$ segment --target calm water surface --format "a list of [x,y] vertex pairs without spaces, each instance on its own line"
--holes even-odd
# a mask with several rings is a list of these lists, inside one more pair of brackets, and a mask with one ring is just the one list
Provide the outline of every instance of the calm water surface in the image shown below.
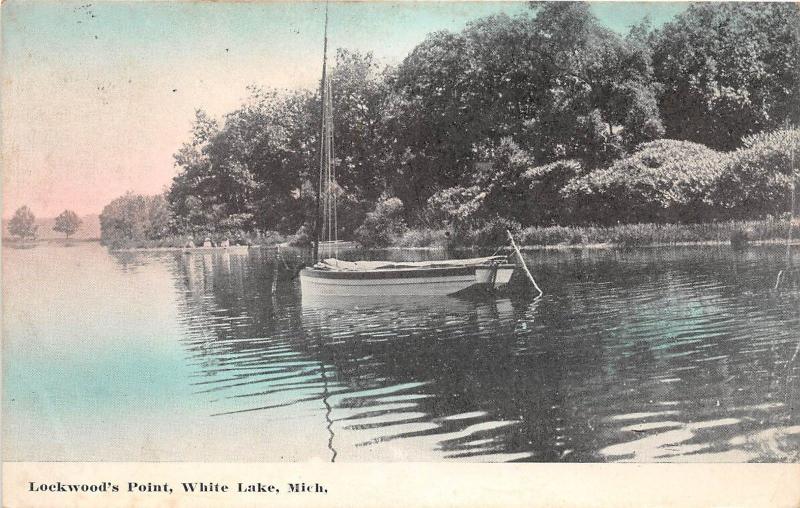
[[[110,253],[94,243],[68,247],[42,245],[30,250],[3,249],[3,443],[6,460],[418,461],[800,461],[800,296],[796,276],[774,291],[775,277],[787,262],[784,248],[755,247],[738,254],[725,247],[621,251],[538,252],[527,259],[547,295],[538,300],[516,292],[494,298],[336,299],[306,302],[285,263],[296,263],[295,254],[279,261],[272,251],[253,249],[247,254]],[[394,252],[386,256],[411,259],[438,255]]]

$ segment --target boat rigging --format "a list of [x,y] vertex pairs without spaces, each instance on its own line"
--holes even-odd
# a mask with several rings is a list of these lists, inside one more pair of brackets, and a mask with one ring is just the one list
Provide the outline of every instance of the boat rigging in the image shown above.
[[[338,249],[337,196],[340,190],[336,178],[332,93],[327,64],[328,34],[328,7],[326,3],[323,51],[322,80],[320,85],[321,105],[319,176],[316,199],[316,211],[314,222],[313,265],[300,271],[301,290],[304,297],[336,295],[347,296],[390,295],[450,295],[475,286],[494,288],[508,283],[516,267],[504,255],[468,259],[421,262],[358,261],[352,262],[338,260]],[[328,257],[320,258],[320,247]],[[528,277],[534,279],[525,266]]]

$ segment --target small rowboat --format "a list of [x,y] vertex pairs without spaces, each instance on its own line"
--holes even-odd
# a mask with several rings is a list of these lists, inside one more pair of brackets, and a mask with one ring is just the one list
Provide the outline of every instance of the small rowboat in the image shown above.
[[366,261],[350,262],[333,259],[327,259],[300,272],[301,290],[304,297],[329,296],[430,296],[452,295],[473,287],[495,288],[508,283],[515,269],[515,265],[506,263],[506,256],[495,256],[484,258],[421,262],[398,262]]

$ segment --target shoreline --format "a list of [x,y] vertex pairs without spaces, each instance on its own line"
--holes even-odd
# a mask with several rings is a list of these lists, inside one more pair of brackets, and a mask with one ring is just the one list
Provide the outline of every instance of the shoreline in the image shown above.
[[[393,250],[424,251],[457,250],[471,251],[488,250],[508,244],[506,233],[508,226],[513,230],[516,242],[522,251],[585,249],[589,250],[731,245],[736,248],[752,245],[786,244],[788,236],[794,245],[800,244],[800,217],[795,217],[790,221],[788,216],[784,218],[769,217],[760,219],[685,224],[679,223],[635,223],[600,226],[596,225],[562,226],[558,225],[520,227],[497,220],[461,228],[408,228],[374,242],[369,234],[361,239],[370,247],[362,247],[355,240],[337,242],[339,249],[372,251]],[[107,247],[112,252],[225,252],[225,247],[204,248],[200,246],[185,247],[191,237],[175,234],[156,239],[143,239],[135,238],[113,241],[109,239]],[[300,250],[310,248],[306,236],[288,235],[273,230],[236,234],[236,244],[228,247],[230,253],[249,248]]]
[[245,252],[255,248],[277,248],[277,245],[237,245],[228,247],[197,247],[193,248],[181,247],[139,247],[117,248],[108,248],[109,252],[188,252],[222,252],[226,251],[231,252]]
[[[731,241],[709,241],[658,243],[630,246],[610,242],[602,243],[572,244],[554,244],[550,245],[532,244],[519,246],[520,251],[527,252],[553,250],[557,251],[578,250],[608,250],[612,249],[629,250],[656,248],[689,247],[731,246]],[[234,246],[227,248],[221,247],[188,249],[181,247],[137,247],[114,249],[107,249],[111,252],[185,252],[190,253],[197,252],[222,253],[227,251],[231,253],[243,253],[253,249],[297,249],[301,250],[308,247],[298,247],[273,244],[269,245]],[[362,249],[370,251],[444,251],[448,249],[443,246],[409,247],[396,246],[378,248]],[[750,240],[746,246],[786,245],[786,239],[771,239],[767,240]],[[473,251],[481,249],[478,245],[468,247],[455,247],[454,250]],[[800,246],[800,237],[789,242],[791,246]],[[355,250],[359,250],[356,246]]]
[[[656,243],[631,246],[615,243],[560,244],[544,245],[540,244],[518,245],[520,251],[563,250],[598,250],[611,249],[630,250],[652,248],[660,248],[704,246],[731,246],[731,241],[711,241]],[[415,251],[423,251],[446,250],[443,246],[415,247],[391,246],[377,249],[368,249],[375,251],[400,251],[404,250]],[[774,239],[767,240],[754,240],[747,242],[749,246],[786,245],[786,240]],[[471,247],[458,247],[454,250],[477,250],[481,248],[476,245]],[[800,246],[800,237],[791,241],[791,246]]]

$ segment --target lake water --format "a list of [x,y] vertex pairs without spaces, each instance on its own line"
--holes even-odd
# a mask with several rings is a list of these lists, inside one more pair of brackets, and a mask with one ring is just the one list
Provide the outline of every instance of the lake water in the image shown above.
[[[784,247],[753,247],[736,254],[729,247],[535,252],[526,257],[546,295],[540,299],[516,292],[492,298],[345,299],[308,303],[284,263],[296,263],[295,254],[278,261],[273,251],[253,249],[247,254],[110,253],[97,244],[83,243],[68,247],[42,245],[28,250],[3,249],[3,445],[6,460],[230,461],[442,461],[800,461],[800,298],[796,272],[774,290],[777,273],[787,265]],[[438,255],[394,252],[394,258]]]

